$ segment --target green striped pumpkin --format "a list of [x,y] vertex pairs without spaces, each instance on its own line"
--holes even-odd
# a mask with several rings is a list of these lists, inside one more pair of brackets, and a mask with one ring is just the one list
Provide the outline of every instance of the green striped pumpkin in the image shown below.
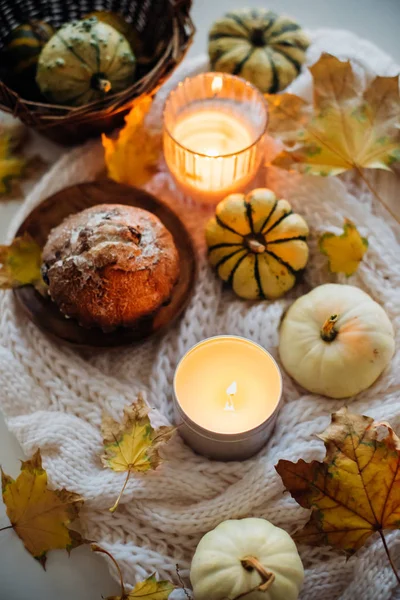
[[50,24],[42,21],[33,20],[30,22],[19,26],[11,32],[5,46],[5,50],[7,54],[8,65],[17,75],[25,76],[27,70],[30,71],[33,66],[35,73],[38,59],[41,51],[43,47],[53,34],[54,30]]
[[133,83],[135,70],[135,58],[128,42],[125,37],[110,25],[99,21],[95,16],[80,21],[76,21],[65,25],[51,38],[43,49],[39,59],[36,80],[42,93],[52,102],[59,104],[80,106],[102,98],[107,94],[122,91]]
[[244,299],[272,299],[279,298],[294,286],[298,275],[306,266],[309,253],[306,240],[309,230],[306,222],[301,216],[292,212],[289,202],[283,199],[278,199],[270,189],[260,188],[252,191],[248,194],[231,194],[218,204],[215,217],[210,220],[206,228],[206,237],[209,261],[221,279],[231,285],[235,293]]
[[9,35],[5,43],[3,52],[4,56],[3,62],[8,67],[8,77],[13,88],[24,96],[30,99],[35,99],[39,94],[35,80],[36,73],[39,56],[43,47],[54,33],[53,27],[48,23],[36,20],[32,20],[28,23],[22,24],[14,29]]
[[209,34],[209,44],[208,49],[212,69],[216,71],[225,72],[240,76],[257,86],[264,93],[276,93],[286,88],[299,73],[305,58],[305,53],[309,45],[309,40],[299,25],[288,17],[278,15],[271,11],[258,9],[250,10],[232,11],[214,23]]

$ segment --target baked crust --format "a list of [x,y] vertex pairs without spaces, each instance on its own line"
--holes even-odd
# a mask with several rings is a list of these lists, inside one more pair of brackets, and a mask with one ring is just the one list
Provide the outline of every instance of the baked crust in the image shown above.
[[51,231],[43,251],[43,276],[49,285],[49,294],[66,317],[76,318],[83,327],[99,326],[106,330],[121,326],[132,326],[138,319],[150,315],[170,299],[172,290],[179,276],[179,257],[171,234],[156,216],[142,209],[123,205],[103,205],[95,206],[68,217],[58,226]]

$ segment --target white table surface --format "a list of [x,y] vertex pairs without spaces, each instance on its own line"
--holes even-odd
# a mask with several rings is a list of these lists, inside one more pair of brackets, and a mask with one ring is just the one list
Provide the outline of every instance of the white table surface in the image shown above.
[[[0,600],[99,600],[104,596],[118,593],[118,588],[109,575],[102,559],[92,554],[88,548],[79,548],[73,551],[69,559],[66,552],[56,551],[50,553],[45,573],[41,567],[24,549],[21,542],[11,529],[0,533]],[[192,56],[205,51],[208,28],[213,20],[228,10],[248,5],[268,7],[296,18],[307,28],[330,27],[352,30],[360,36],[370,39],[400,62],[399,26],[400,22],[400,0],[272,0],[268,2],[257,0],[195,0],[192,14],[197,30],[195,41],[190,51]],[[25,458],[17,441],[8,431],[0,413],[0,463],[7,474],[17,476],[19,469],[19,459]],[[4,240],[7,227],[20,202],[0,203],[0,243]],[[56,160],[64,151],[54,145],[46,145],[37,135],[30,144],[36,148],[42,148],[47,161]],[[0,499],[0,527],[8,524],[3,504]]]

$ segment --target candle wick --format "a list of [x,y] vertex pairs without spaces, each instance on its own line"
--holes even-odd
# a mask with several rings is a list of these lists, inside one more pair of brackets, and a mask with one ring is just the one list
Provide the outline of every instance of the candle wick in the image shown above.
[[237,385],[236,381],[233,381],[231,385],[227,388],[226,392],[228,396],[228,399],[225,405],[224,411],[235,411],[234,403],[233,399],[237,391]]
[[235,409],[233,400],[234,394],[229,394],[229,398],[226,403],[224,409],[226,411],[235,411]]

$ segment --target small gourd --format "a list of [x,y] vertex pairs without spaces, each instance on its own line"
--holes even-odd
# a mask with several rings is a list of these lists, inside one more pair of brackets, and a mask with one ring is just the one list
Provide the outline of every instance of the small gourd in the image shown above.
[[111,11],[100,10],[98,11],[94,11],[85,15],[85,19],[94,17],[98,19],[98,21],[108,24],[125,37],[129,43],[137,59],[137,54],[136,49],[138,41],[138,37],[132,24],[127,22],[122,15]]
[[127,22],[122,15],[112,11],[100,10],[102,11],[94,11],[84,16],[87,17],[96,17],[100,21],[109,24],[126,38],[130,45],[136,59],[137,65],[145,66],[156,61],[160,55],[166,44],[166,39],[159,40],[158,44],[150,44],[151,51],[149,55],[149,48],[146,48],[147,52],[146,54],[142,39],[138,34],[132,23]]
[[135,58],[128,42],[124,36],[106,23],[100,22],[95,16],[80,21],[76,21],[63,26],[49,41],[43,49],[39,59],[36,80],[43,94],[52,102],[59,104],[80,106],[102,98],[107,94],[114,93],[125,89],[133,82],[135,70]]
[[196,600],[220,600],[244,598],[248,600],[297,600],[304,577],[304,569],[294,542],[287,532],[266,520],[257,518],[248,518],[240,520],[229,520],[222,523],[202,538],[197,548],[191,564],[190,578]]
[[208,250],[209,261],[221,279],[231,285],[237,295],[246,299],[272,299],[279,298],[295,285],[297,276],[306,266],[309,253],[306,240],[309,230],[306,222],[300,215],[293,213],[289,201],[282,199],[277,199],[274,193],[265,187],[251,191],[247,195],[236,193],[230,195],[218,204],[215,217],[210,220],[206,228],[206,239]]
[[29,99],[35,99],[39,92],[36,85],[35,79],[38,61],[41,51],[44,46],[54,33],[53,27],[47,22],[32,19],[32,20],[19,26],[12,30],[5,42],[3,53],[3,61],[8,70],[7,77],[14,89],[19,92],[25,97]]
[[288,310],[282,322],[280,333],[279,353],[282,364],[289,375],[308,391],[334,398],[343,398],[352,396],[371,386],[389,363],[393,356],[395,347],[393,327],[384,309],[362,290],[353,286],[336,284],[326,284],[318,287],[295,301]]
[[280,16],[270,10],[260,9],[251,10],[247,9],[230,12],[214,23],[209,33],[209,44],[208,49],[212,70],[226,72],[243,77],[256,86],[264,93],[276,93],[287,87],[298,75],[305,60],[305,54],[309,44],[309,40],[299,25],[288,17]]

